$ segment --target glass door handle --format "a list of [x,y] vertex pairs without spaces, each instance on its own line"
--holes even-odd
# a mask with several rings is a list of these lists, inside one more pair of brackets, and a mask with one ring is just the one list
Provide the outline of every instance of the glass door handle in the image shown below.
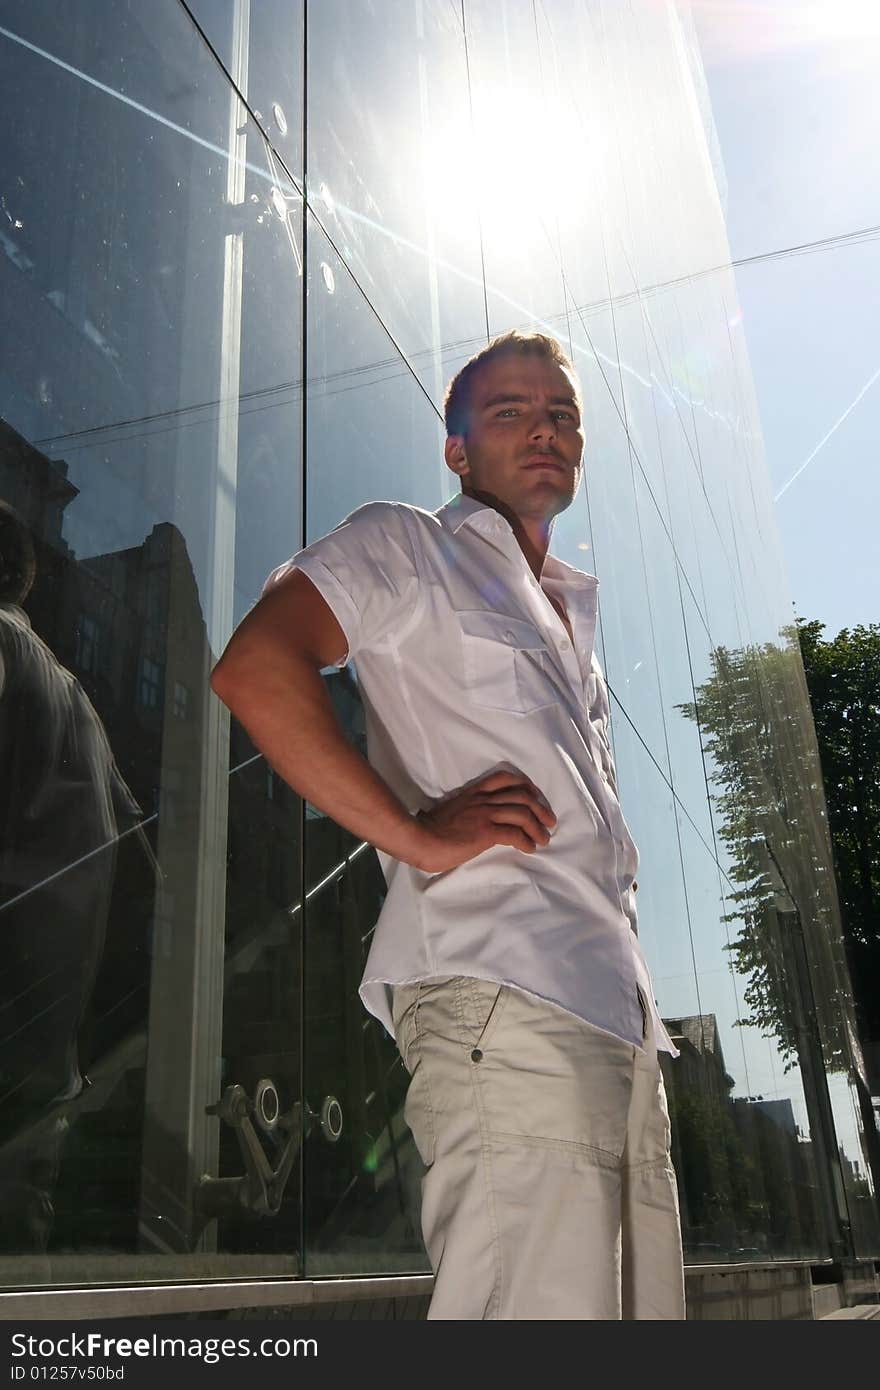
[[[341,1106],[335,1097],[326,1096],[318,1113],[298,1100],[287,1113],[281,1111],[277,1088],[270,1079],[263,1079],[257,1085],[252,1099],[239,1084],[227,1087],[219,1101],[205,1108],[207,1114],[214,1115],[234,1129],[245,1168],[244,1174],[232,1177],[214,1177],[204,1174],[195,1185],[196,1207],[206,1221],[234,1211],[272,1217],[279,1211],[285,1187],[303,1142],[317,1123],[327,1141],[336,1143],[342,1134],[343,1118]],[[279,1132],[286,1138],[273,1165],[269,1160],[254,1125],[269,1134]]]
[[339,1101],[333,1096],[328,1095],[324,1099],[321,1106],[320,1112],[314,1112],[306,1105],[307,1126],[306,1133],[310,1133],[312,1126],[317,1122],[325,1139],[329,1142],[336,1143],[340,1139],[343,1128],[343,1113]]
[[[326,1095],[323,1100],[319,1111],[313,1111],[307,1102],[303,1103],[303,1125],[304,1137],[308,1137],[317,1123],[326,1141],[333,1143],[338,1142],[343,1130],[343,1112],[339,1101],[333,1095]],[[264,1079],[257,1083],[253,1101],[254,1116],[259,1127],[268,1133],[279,1129],[289,1129],[290,1118],[281,1114],[277,1089],[272,1079]]]

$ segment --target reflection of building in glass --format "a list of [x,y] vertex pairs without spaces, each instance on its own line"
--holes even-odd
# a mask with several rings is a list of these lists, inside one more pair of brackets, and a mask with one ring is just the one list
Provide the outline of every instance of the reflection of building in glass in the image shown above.
[[[129,1243],[134,1212],[152,1200],[160,1233],[178,1212],[168,1181],[179,1169],[181,1141],[166,1124],[144,1123],[151,990],[162,995],[162,1013],[174,1007],[174,970],[163,966],[169,939],[187,923],[197,808],[186,795],[199,784],[200,722],[211,658],[186,544],[174,525],[160,524],[138,546],[79,562],[61,537],[61,511],[76,494],[57,467],[5,426],[0,478],[5,496],[17,498],[23,511],[51,533],[39,548],[42,562],[29,606],[64,654],[113,732],[115,753],[140,801],[162,871],[159,890],[145,860],[125,847],[96,989],[84,1027],[89,1067],[103,1094],[101,1108],[68,1106],[66,1124],[75,1120],[56,1196],[58,1240],[71,1244],[100,1235],[110,1248]],[[284,1108],[300,1097],[297,1039],[289,1029],[300,1008],[299,924],[300,866],[298,801],[235,727],[230,747],[223,1081],[253,1091],[266,1073],[272,1076]],[[400,1148],[412,1152],[400,1115],[402,1074],[376,1087],[373,1032],[365,1033],[353,994],[340,1017],[331,1019],[313,1066],[325,1091],[337,1094],[351,1128],[322,1175],[328,1200],[315,1206],[315,1229],[354,1232],[359,1224],[384,1230],[402,1219],[409,1245],[414,1238],[403,1194]],[[365,952],[352,905],[380,892],[375,860],[361,855],[343,884],[334,879],[315,900],[313,953],[319,1019],[322,981],[359,978]],[[336,828],[323,821],[313,832],[309,878],[319,883],[347,853]],[[296,1177],[277,1221],[262,1231],[261,1248],[288,1250],[299,1219]],[[246,1250],[254,1243],[254,1216],[233,1211],[222,1219],[225,1247]],[[356,730],[362,720],[356,689],[341,673],[331,681],[340,716]],[[233,1131],[220,1131],[219,1171],[235,1175],[243,1166]],[[152,1145],[151,1167],[166,1165],[162,1194],[140,1185],[144,1144]],[[93,1170],[94,1149],[114,1152],[112,1174]],[[191,1202],[185,1215],[196,1238],[205,1225]],[[270,1159],[278,1147],[271,1135],[264,1140]]]
[[694,1259],[712,1262],[746,1259],[757,1252],[766,1259],[790,1257],[793,1251],[809,1254],[818,1236],[818,1193],[811,1172],[811,1154],[806,1152],[796,1127],[791,1102],[731,1097],[735,1082],[726,1069],[714,1014],[664,1021],[681,1053],[677,1061],[662,1064],[669,1096],[685,1241]]
[[[728,263],[720,160],[686,6],[575,0],[536,8],[504,0],[383,8],[337,0],[309,7],[307,93],[303,5],[154,1],[148,25],[132,5],[31,0],[2,7],[0,106],[8,109],[0,155],[0,295],[10,326],[0,350],[0,495],[27,520],[37,547],[39,579],[27,607],[34,628],[93,701],[163,871],[161,882],[134,835],[120,842],[105,948],[79,1045],[91,1084],[71,1107],[47,1266],[3,1254],[2,1284],[175,1282],[181,1312],[196,1282],[225,1281],[230,1308],[242,1277],[409,1275],[425,1269],[410,1198],[419,1174],[401,1117],[405,1081],[391,1043],[361,1012],[355,989],[384,885],[374,856],[291,795],[206,691],[210,663],[274,566],[369,498],[395,498],[433,509],[447,499],[439,426],[445,380],[490,334],[532,325],[557,334],[582,375],[588,448],[584,491],[556,529],[554,549],[601,578],[599,652],[612,692],[614,750],[624,811],[640,850],[638,916],[663,1015],[675,1028],[682,1056],[666,1070],[689,1265],[878,1256],[876,1138],[855,1035],[810,717],[783,578],[736,289]],[[274,1216],[241,1207],[206,1219],[202,1181],[242,1177],[246,1166],[233,1126],[206,1111],[236,1082],[251,1101],[263,1079],[275,1081],[283,1115],[303,1101],[314,1115]],[[329,676],[337,710],[352,739],[364,734],[354,674]],[[527,199],[515,157],[527,148],[549,179]],[[268,1164],[282,1160],[284,1127],[253,1123]],[[345,1123],[336,1143],[319,1124],[326,1097],[339,1099]]]

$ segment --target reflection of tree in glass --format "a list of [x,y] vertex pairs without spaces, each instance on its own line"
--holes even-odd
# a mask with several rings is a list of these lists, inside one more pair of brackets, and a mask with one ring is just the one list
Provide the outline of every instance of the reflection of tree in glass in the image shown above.
[[821,776],[797,643],[797,630],[784,628],[781,646],[770,643],[738,649],[716,648],[711,654],[712,674],[698,689],[696,703],[679,706],[682,714],[698,723],[709,765],[718,834],[729,852],[728,874],[733,883],[726,921],[741,928],[730,946],[737,970],[748,979],[743,998],[750,1015],[738,1022],[759,1027],[764,1035],[775,1038],[788,1070],[803,1060],[803,1004],[794,977],[797,952],[803,952],[815,995],[806,1006],[814,1007],[827,1068],[847,1071],[855,1043],[849,987],[844,969],[837,900],[832,874]]

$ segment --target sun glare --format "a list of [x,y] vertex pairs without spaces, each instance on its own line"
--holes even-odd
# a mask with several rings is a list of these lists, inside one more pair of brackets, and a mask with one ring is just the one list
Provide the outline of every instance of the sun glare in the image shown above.
[[875,43],[880,42],[880,0],[690,0],[697,19],[704,56],[712,63],[750,60],[806,47],[828,49],[830,61],[858,66],[865,62],[876,62]]
[[876,0],[819,0],[815,3],[805,6],[805,22],[813,31],[816,39],[839,40],[853,40],[880,39],[880,3]]
[[598,133],[594,128],[588,138],[578,122],[556,120],[547,104],[537,112],[533,99],[506,86],[485,86],[480,89],[473,110],[473,128],[467,112],[449,112],[435,124],[432,138],[425,143],[426,192],[432,204],[445,206],[447,217],[461,199],[479,208],[486,233],[504,232],[509,242],[540,218],[550,226],[555,216],[568,220],[578,216],[585,195],[602,168]]

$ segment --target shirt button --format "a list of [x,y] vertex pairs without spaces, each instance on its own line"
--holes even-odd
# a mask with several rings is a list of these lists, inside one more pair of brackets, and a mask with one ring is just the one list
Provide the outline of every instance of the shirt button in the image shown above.
[[471,1053],[471,1060],[477,1063],[481,1061],[483,1057],[483,1053],[479,1048],[475,1048]]
[[515,639],[515,634],[509,630],[505,632],[505,636],[508,641],[513,642]]

